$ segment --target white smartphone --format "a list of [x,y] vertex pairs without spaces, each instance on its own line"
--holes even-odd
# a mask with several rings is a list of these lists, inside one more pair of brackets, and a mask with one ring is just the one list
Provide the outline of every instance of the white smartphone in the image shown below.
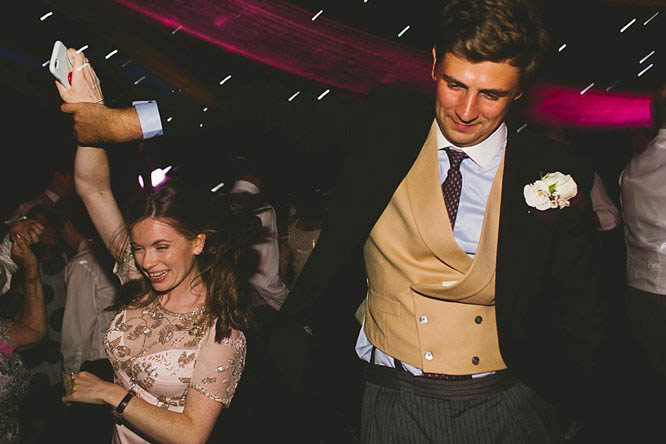
[[71,88],[71,75],[73,68],[73,60],[67,51],[67,47],[59,40],[54,43],[51,58],[49,64],[49,70],[58,81],[66,88]]

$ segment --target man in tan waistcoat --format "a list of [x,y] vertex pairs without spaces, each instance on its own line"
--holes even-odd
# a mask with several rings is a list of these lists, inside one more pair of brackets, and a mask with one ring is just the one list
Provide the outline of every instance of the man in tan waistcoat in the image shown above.
[[561,441],[566,431],[560,408],[575,418],[586,411],[589,379],[596,372],[602,310],[595,280],[594,247],[594,221],[589,195],[594,175],[568,149],[527,130],[518,131],[505,123],[512,103],[521,97],[547,47],[548,36],[530,2],[519,0],[452,0],[444,8],[433,53],[432,78],[436,85],[435,104],[401,91],[378,92],[371,100],[364,130],[346,167],[318,245],[284,305],[281,313],[311,325],[321,360],[315,378],[323,393],[322,404],[336,404],[353,375],[340,364],[354,347],[345,329],[355,298],[351,288],[339,284],[358,280],[352,269],[363,254],[367,281],[367,298],[360,312],[363,322],[355,347],[358,357],[367,362],[361,426],[364,443],[467,442],[545,443]]
[[[365,386],[362,413],[362,440],[369,443],[451,442],[456,443],[540,443],[560,441],[564,435],[559,409],[576,418],[590,412],[590,387],[599,373],[598,358],[602,314],[594,258],[595,223],[589,196],[594,174],[569,149],[524,128],[521,132],[505,123],[512,104],[522,96],[548,46],[548,37],[529,0],[448,0],[443,10],[433,53],[434,99],[389,86],[375,92],[361,111],[324,121],[326,131],[313,143],[344,139],[339,145],[350,152],[318,243],[280,311],[285,325],[275,333],[271,356],[278,363],[283,385],[303,397],[314,395],[315,405],[284,396],[280,413],[296,424],[283,427],[293,443],[300,431],[332,436],[341,429],[340,415],[353,416],[358,376],[350,360],[365,362]],[[95,119],[95,125],[83,125],[79,114],[74,119],[78,137],[112,139],[117,132],[104,128],[103,122],[124,123],[123,119]],[[129,110],[134,125],[120,141],[142,136],[136,110]],[[65,109],[113,111],[99,105],[67,104]],[[364,299],[360,333],[353,314]],[[313,341],[311,360],[301,351]],[[331,438],[327,442],[350,441]]]

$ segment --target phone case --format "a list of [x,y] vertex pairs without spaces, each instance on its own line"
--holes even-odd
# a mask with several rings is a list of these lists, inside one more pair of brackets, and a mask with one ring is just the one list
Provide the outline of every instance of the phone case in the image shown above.
[[67,51],[67,47],[60,41],[56,41],[54,44],[51,57],[49,64],[49,70],[60,83],[67,88],[70,88],[69,76],[73,69],[73,61]]

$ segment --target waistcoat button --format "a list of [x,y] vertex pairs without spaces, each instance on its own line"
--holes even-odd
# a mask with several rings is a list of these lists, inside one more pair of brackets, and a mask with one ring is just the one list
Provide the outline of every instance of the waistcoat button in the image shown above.
[[426,360],[432,360],[434,356],[433,355],[431,352],[426,352],[424,356]]
[[482,316],[476,316],[475,319],[475,323],[477,324],[481,324],[483,320]]
[[428,321],[428,320],[427,316],[423,315],[422,314],[419,318],[419,322],[422,324],[426,324]]
[[472,359],[472,363],[475,365],[478,365],[480,361],[480,358],[476,356],[475,355]]

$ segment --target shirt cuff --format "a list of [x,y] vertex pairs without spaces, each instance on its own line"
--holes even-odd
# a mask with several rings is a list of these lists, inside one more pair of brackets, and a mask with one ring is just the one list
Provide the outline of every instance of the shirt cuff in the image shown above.
[[149,101],[136,101],[132,103],[137,112],[142,130],[144,139],[148,139],[157,136],[163,135],[163,131],[157,101],[151,100]]

